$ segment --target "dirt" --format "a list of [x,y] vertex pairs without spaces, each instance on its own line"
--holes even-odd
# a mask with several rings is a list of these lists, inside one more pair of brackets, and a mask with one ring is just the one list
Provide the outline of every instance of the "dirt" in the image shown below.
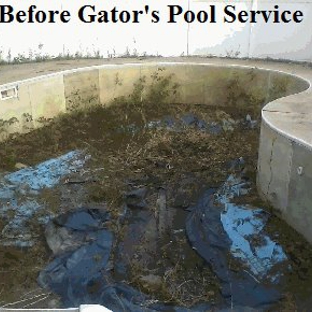
[[[201,105],[173,104],[165,101],[138,103],[122,99],[107,107],[97,106],[85,111],[78,111],[63,115],[48,122],[41,128],[20,136],[14,136],[9,140],[0,144],[0,170],[5,173],[15,170],[16,163],[32,166],[48,159],[62,155],[73,150],[83,150],[92,156],[85,169],[90,173],[85,180],[72,177],[53,189],[45,190],[42,194],[42,200],[48,201],[58,214],[74,207],[73,201],[62,203],[61,195],[65,185],[71,189],[70,199],[74,198],[83,188],[85,192],[80,197],[80,205],[91,206],[105,205],[109,210],[113,218],[109,226],[119,236],[125,235],[126,228],[117,220],[122,213],[125,196],[134,186],[148,188],[149,194],[145,200],[156,216],[159,190],[166,189],[167,204],[183,211],[194,204],[202,189],[218,187],[224,182],[233,169],[230,164],[234,160],[242,157],[245,162],[243,171],[251,184],[252,193],[238,199],[245,204],[253,204],[266,209],[272,213],[267,231],[279,237],[278,241],[284,246],[294,268],[285,287],[285,300],[278,304],[280,311],[290,311],[301,299],[305,301],[312,287],[312,250],[305,240],[276,217],[267,205],[257,197],[255,179],[256,174],[259,127],[249,128],[243,123],[249,111]],[[128,283],[149,294],[166,302],[171,302],[187,306],[203,301],[218,302],[220,298],[218,281],[200,257],[192,251],[184,237],[177,235],[174,248],[164,239],[168,243],[162,245],[161,255],[148,268],[145,261],[140,261],[146,252],[138,247],[133,251],[133,257],[130,261]],[[38,291],[36,280],[39,272],[52,257],[43,237],[44,228],[32,224],[33,229],[40,234],[35,247],[23,250],[10,247],[0,247],[0,303],[16,302],[21,300],[30,293]],[[208,124],[213,122],[221,125],[225,119],[237,121],[232,132],[221,129],[220,133],[214,134],[191,125],[175,131],[167,127],[146,127],[149,122],[161,120],[165,115],[180,120],[187,115],[192,115]],[[58,306],[58,299],[49,293],[30,300],[32,307],[51,305]],[[172,223],[178,230],[182,223],[176,220]],[[23,307],[28,306],[19,301],[16,306]],[[4,219],[0,224],[1,229],[5,223]],[[153,250],[147,252],[153,254]]]

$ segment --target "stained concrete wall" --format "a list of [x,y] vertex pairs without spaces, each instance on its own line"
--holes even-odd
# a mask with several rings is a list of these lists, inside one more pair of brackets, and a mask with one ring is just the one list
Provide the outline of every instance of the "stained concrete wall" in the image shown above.
[[[32,119],[26,119],[26,116],[32,116],[32,112],[30,96],[29,91],[29,86],[27,85],[10,84],[1,88],[0,86],[0,91],[8,89],[17,88],[18,96],[0,101],[1,105],[0,106],[0,140],[6,139],[8,133],[16,132],[23,132],[24,129],[33,129],[33,124]],[[4,123],[9,121],[12,120],[13,122],[6,125]]]
[[312,175],[312,130],[312,92],[311,88],[312,74],[311,70],[302,74],[309,82],[310,86],[305,92],[279,99],[267,104],[262,111],[262,126],[261,131],[258,164],[258,189],[260,194],[271,203],[274,208],[279,212],[281,216],[312,244],[312,195],[311,191]]
[[[38,121],[42,117],[47,118],[51,118],[65,110],[64,87],[63,78],[59,76],[54,76],[47,79],[42,79],[28,85],[28,89],[31,109],[32,118],[31,118],[35,127],[39,126]],[[19,95],[20,100],[22,95]]]
[[78,71],[74,72],[63,75],[64,93],[66,108],[69,111],[82,108],[87,108],[99,103],[100,99],[99,90],[99,69],[91,69],[84,72]]
[[[105,65],[66,71],[21,81],[0,86],[0,91],[17,87],[16,97],[0,100],[0,114],[2,121],[16,117],[17,121],[10,124],[4,133],[15,131],[24,132],[41,125],[38,121],[39,117],[49,118],[74,109],[88,107],[99,103],[105,105],[115,97],[128,95],[132,92],[133,84],[141,78],[146,77],[147,81],[151,81],[151,75],[159,68],[162,75],[172,74],[175,81],[180,84],[181,91],[176,101],[181,102],[221,105],[232,105],[248,107],[252,109],[262,109],[262,123],[260,139],[257,182],[260,195],[270,202],[285,220],[312,243],[312,194],[309,189],[312,181],[312,164],[311,160],[312,146],[312,91],[311,87],[312,77],[312,69],[296,65],[271,63],[240,63],[236,61],[212,60],[204,62],[201,58],[195,61],[175,62],[163,62]],[[260,103],[260,107],[253,107],[254,98]]]
[[[311,147],[303,145],[292,138],[286,137],[268,125],[263,120],[261,132],[258,165],[258,178],[257,183],[260,194],[279,212],[281,217],[284,219],[300,233],[312,244],[312,196],[311,192],[312,178],[312,151]],[[310,133],[312,128],[310,123]],[[312,115],[309,115],[310,121]]]
[[25,132],[41,125],[45,119],[51,118],[61,113],[83,108],[87,108],[96,104],[109,104],[112,99],[121,96],[127,96],[132,92],[135,83],[144,78],[147,84],[152,83],[152,76],[157,70],[162,75],[172,75],[172,80],[179,84],[179,92],[175,102],[199,103],[211,105],[234,105],[240,107],[249,107],[260,110],[261,106],[254,108],[254,102],[259,102],[263,104],[280,96],[289,94],[303,90],[306,86],[303,81],[292,76],[277,72],[253,68],[234,66],[227,67],[201,62],[185,63],[169,62],[156,62],[152,63],[136,63],[117,65],[105,65],[65,71],[8,84],[0,86],[0,92],[16,88],[16,96],[9,98],[2,97],[0,108],[1,120],[9,120],[14,116],[18,120],[4,129],[9,133],[16,131]]

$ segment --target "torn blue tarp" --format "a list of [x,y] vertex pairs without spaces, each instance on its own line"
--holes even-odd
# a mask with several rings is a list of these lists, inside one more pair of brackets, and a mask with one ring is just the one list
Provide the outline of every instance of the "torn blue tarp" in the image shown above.
[[26,168],[4,175],[0,182],[0,217],[6,218],[7,222],[1,233],[2,237],[1,244],[22,247],[28,247],[33,246],[34,242],[32,235],[28,226],[27,221],[35,217],[36,213],[41,212],[37,219],[38,223],[44,224],[50,219],[45,217],[52,213],[48,211],[44,212],[45,206],[39,199],[41,190],[45,188],[51,188],[59,184],[62,179],[82,169],[85,163],[91,157],[85,154],[81,151],[77,150],[68,153],[59,157],[48,160],[35,166]]
[[[204,193],[193,208],[186,221],[187,236],[193,248],[205,259],[219,279],[222,287],[221,293],[233,306],[240,305],[264,309],[274,302],[278,301],[282,296],[277,286],[279,278],[282,274],[277,265],[286,263],[287,258],[280,245],[275,242],[265,233],[264,229],[269,215],[262,209],[236,205],[230,202],[234,197],[248,193],[249,185],[239,175],[231,175],[228,179],[216,193],[212,190]],[[235,270],[231,256],[239,263],[239,272]]]
[[268,215],[263,210],[237,206],[233,204],[227,203],[227,210],[221,213],[221,220],[223,227],[231,241],[231,252],[234,257],[240,259],[249,269],[256,279],[269,279],[273,282],[278,280],[278,272],[270,276],[270,270],[276,265],[288,259],[281,246],[276,243],[267,235],[263,231]]
[[238,205],[231,203],[232,198],[242,195],[247,194],[249,190],[248,185],[239,175],[230,175],[227,180],[217,193],[216,202],[221,204],[222,208],[220,215],[220,219],[224,229],[231,241],[231,254],[236,258],[240,259],[249,269],[250,273],[254,275],[256,279],[268,279],[273,282],[278,280],[280,272],[275,272],[274,274],[270,274],[273,267],[287,260],[286,255],[280,245],[272,240],[264,231],[265,226],[268,220],[269,213],[262,209],[253,207],[248,205]]
[[78,170],[82,168],[89,157],[84,155],[81,151],[72,151],[68,153],[57,158],[54,158],[41,163],[33,167],[28,167],[6,175],[3,179],[16,186],[27,186],[31,189],[35,190],[39,190],[43,188],[50,188],[54,186],[60,182],[61,178]]
[[[68,212],[57,217],[48,224],[46,232],[46,237],[50,248],[58,253],[57,257],[40,272],[38,279],[39,284],[44,288],[48,288],[61,297],[64,307],[73,306],[78,306],[83,303],[96,303],[101,304],[113,311],[146,312],[166,311],[177,312],[203,312],[211,309],[210,303],[201,303],[189,309],[172,305],[164,304],[148,296],[124,282],[118,282],[114,281],[111,272],[113,268],[111,261],[113,257],[114,236],[109,230],[105,228],[105,222],[108,221],[108,214],[103,210],[81,208],[80,210]],[[73,251],[71,247],[73,245],[77,246]],[[53,242],[54,246],[50,246]]]

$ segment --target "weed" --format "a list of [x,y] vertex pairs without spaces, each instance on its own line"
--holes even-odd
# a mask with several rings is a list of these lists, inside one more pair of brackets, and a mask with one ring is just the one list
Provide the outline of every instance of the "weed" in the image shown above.
[[267,101],[269,102],[286,95],[290,85],[290,78],[286,76],[277,76],[271,80],[274,80],[272,81],[268,91],[268,96]]

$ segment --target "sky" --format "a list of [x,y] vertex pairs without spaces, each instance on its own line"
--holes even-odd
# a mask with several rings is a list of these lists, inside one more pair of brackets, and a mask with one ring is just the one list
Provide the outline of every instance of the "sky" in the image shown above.
[[[287,1],[283,0],[275,1],[198,1],[192,0],[166,1],[162,0],[154,1],[150,0],[112,1],[80,0],[70,1],[26,0],[22,2],[18,0],[12,0],[8,2],[14,8],[14,14],[21,10],[26,11],[26,16],[30,5],[37,5],[35,12],[42,10],[46,12],[50,10],[68,10],[72,16],[68,23],[63,23],[58,20],[54,24],[44,23],[19,23],[15,20],[10,23],[0,23],[0,49],[2,53],[2,58],[6,59],[10,54],[12,59],[20,54],[26,57],[37,55],[43,55],[56,56],[60,54],[73,54],[92,55],[99,54],[105,57],[111,57],[125,55],[151,55],[174,56],[191,54],[252,57],[262,57],[269,56],[287,58],[298,58],[304,60],[312,60],[312,0],[304,1]],[[255,10],[272,10],[274,5],[278,5],[281,10],[302,11],[304,15],[304,21],[299,24],[294,23],[284,24],[264,23],[261,19],[257,24],[243,23],[223,23],[224,7],[230,4],[235,6],[235,12]],[[97,16],[100,11],[108,11],[108,16],[111,20],[110,12],[114,7],[119,11],[128,10],[133,17],[132,11],[144,11],[148,5],[148,14],[140,14],[138,23],[97,23],[83,23],[78,16],[79,9],[88,4],[94,5],[94,12],[90,7],[85,10],[84,18],[89,19],[91,13]],[[197,16],[198,12],[205,11],[211,20],[211,6],[215,7],[216,23],[206,22],[199,22],[195,19],[193,23],[187,23],[184,18],[185,11],[191,10]],[[170,10],[170,5],[176,14],[181,7],[182,12],[174,17],[177,23],[168,23]],[[153,23],[152,10],[158,12],[159,22]],[[191,18],[190,12],[185,18]]]

